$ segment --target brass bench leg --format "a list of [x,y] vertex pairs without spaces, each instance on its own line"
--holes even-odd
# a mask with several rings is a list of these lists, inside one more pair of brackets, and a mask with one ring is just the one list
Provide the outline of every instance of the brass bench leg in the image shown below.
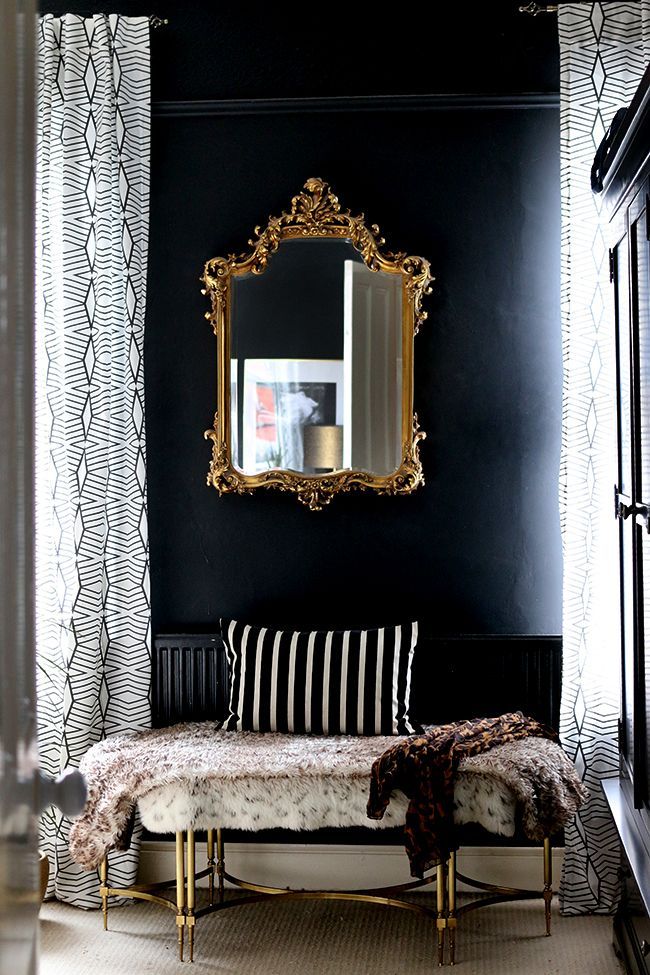
[[455,915],[456,907],[457,878],[456,875],[456,851],[451,851],[448,867],[448,906],[447,923],[449,930],[449,959],[450,965],[455,965],[456,933],[457,920]]
[[224,874],[225,868],[224,847],[222,831],[219,827],[217,830],[217,867],[219,899],[219,903],[223,903],[224,899]]
[[550,837],[545,837],[543,849],[544,863],[544,889],[543,894],[545,905],[546,936],[551,936],[551,904],[553,895],[552,886],[552,850]]
[[108,930],[108,857],[106,855],[101,862],[99,867],[100,881],[100,893],[102,900],[103,926],[105,932]]
[[207,832],[207,865],[210,872],[208,876],[209,890],[209,906],[213,906],[214,902],[214,881],[215,867],[214,844],[214,830],[210,829]]
[[445,936],[445,930],[447,923],[445,910],[446,890],[446,863],[440,862],[437,866],[436,886],[437,906],[437,934],[438,956],[438,965],[442,966],[444,962]]
[[188,934],[190,962],[192,963],[194,959],[194,936],[196,919],[194,914],[195,908],[195,875],[196,871],[195,858],[195,838],[193,830],[187,830],[187,901],[186,924],[188,928]]
[[179,959],[183,962],[184,936],[185,914],[185,888],[184,865],[184,835],[182,831],[176,832],[176,902],[177,906],[176,921],[178,929]]

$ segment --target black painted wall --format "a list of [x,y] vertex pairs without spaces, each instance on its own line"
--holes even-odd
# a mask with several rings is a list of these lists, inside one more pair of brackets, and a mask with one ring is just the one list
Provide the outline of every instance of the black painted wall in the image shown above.
[[[554,19],[519,16],[516,3],[456,4],[444,16],[433,8],[369,20],[367,6],[337,3],[295,20],[295,5],[252,3],[226,6],[194,0],[185,4],[113,3],[111,10],[169,15],[170,25],[152,34],[152,192],[145,370],[153,631],[211,628],[220,614],[302,626],[366,624],[420,618],[431,633],[559,633],[561,560],[557,500],[560,430],[561,364],[559,312],[559,141],[557,108],[521,101],[521,92],[558,92],[558,65]],[[322,513],[312,513],[277,492],[221,498],[204,484],[211,449],[202,437],[215,409],[215,340],[202,314],[208,308],[198,280],[205,259],[244,248],[254,226],[284,209],[309,175],[329,180],[345,206],[379,224],[390,248],[427,256],[438,281],[427,304],[429,319],[416,340],[415,406],[428,437],[421,450],[427,486],[409,498],[339,497]],[[336,103],[325,111],[238,114],[225,110],[197,117],[157,115],[155,104],[172,100],[457,93],[512,95],[489,108],[479,99],[459,107],[364,111]],[[87,12],[97,5],[68,3],[67,9]]]

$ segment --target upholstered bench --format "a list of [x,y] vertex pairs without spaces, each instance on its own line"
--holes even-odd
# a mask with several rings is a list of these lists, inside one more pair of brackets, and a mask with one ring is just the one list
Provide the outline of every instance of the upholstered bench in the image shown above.
[[[455,783],[454,822],[477,822],[490,832],[512,837],[519,822],[529,837],[543,842],[543,882],[538,890],[518,890],[477,883],[457,874],[454,853],[424,878],[382,889],[347,891],[300,891],[257,885],[230,875],[226,870],[222,829],[257,830],[278,826],[294,830],[357,826],[381,829],[404,824],[408,799],[396,791],[381,821],[367,818],[368,789],[373,762],[397,741],[394,736],[322,736],[223,731],[209,721],[109,738],[90,749],[81,765],[89,784],[89,799],[83,815],[74,824],[69,842],[73,857],[89,870],[99,867],[105,928],[111,895],[148,899],[172,909],[176,916],[180,956],[182,960],[185,928],[188,932],[189,954],[193,960],[196,919],[228,907],[263,899],[330,898],[356,899],[409,909],[436,921],[439,964],[444,963],[445,933],[449,931],[449,962],[455,961],[455,932],[458,919],[466,911],[497,900],[541,897],[545,905],[545,931],[550,935],[551,871],[550,833],[564,825],[576,809],[572,786],[573,767],[557,744],[541,738],[512,741],[461,761]],[[153,832],[176,834],[176,879],[166,882],[123,889],[110,886],[108,852],[128,845],[129,825],[136,803],[144,826]],[[455,889],[458,878],[491,894],[458,909]],[[436,908],[399,899],[403,893],[436,882]],[[553,793],[558,812],[541,827],[538,791]],[[207,832],[207,867],[197,871],[195,852],[195,831]],[[252,892],[251,897],[228,900],[223,896],[225,881]],[[197,906],[196,879],[208,876],[208,905]],[[543,789],[517,773],[522,768],[535,768]],[[166,896],[165,889],[175,887],[175,896]]]

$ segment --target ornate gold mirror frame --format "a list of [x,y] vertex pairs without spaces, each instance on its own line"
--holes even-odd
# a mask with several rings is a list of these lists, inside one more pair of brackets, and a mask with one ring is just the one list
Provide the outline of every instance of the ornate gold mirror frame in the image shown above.
[[[353,217],[349,210],[343,210],[328,184],[317,177],[305,182],[303,191],[291,199],[291,212],[270,218],[267,227],[255,227],[255,238],[249,240],[251,250],[242,254],[213,258],[207,262],[201,279],[205,286],[202,293],[210,295],[212,310],[204,315],[211,323],[218,342],[218,377],[217,406],[213,427],[203,434],[214,443],[207,481],[220,493],[251,493],[258,488],[275,488],[293,493],[312,510],[321,510],[339,491],[370,490],[386,495],[409,494],[424,483],[418,444],[426,435],[419,427],[417,415],[413,411],[413,339],[428,314],[422,310],[422,297],[431,292],[430,263],[423,258],[381,251],[384,242],[377,225],[365,226],[363,214]],[[401,422],[402,462],[390,475],[379,475],[361,470],[345,469],[323,474],[309,474],[273,468],[257,474],[246,474],[233,466],[230,442],[231,418],[230,389],[230,334],[231,282],[234,277],[247,273],[262,274],[282,241],[301,238],[332,238],[349,240],[371,270],[400,274],[402,278],[402,400]]]

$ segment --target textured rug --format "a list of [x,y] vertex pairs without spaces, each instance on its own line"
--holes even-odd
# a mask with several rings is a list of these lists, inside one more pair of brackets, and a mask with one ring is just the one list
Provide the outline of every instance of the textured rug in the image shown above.
[[[611,944],[612,920],[608,917],[561,918],[554,909],[552,938],[543,936],[543,906],[536,902],[490,906],[462,919],[456,969],[438,969],[435,962],[435,926],[414,914],[362,904],[324,901],[250,906],[199,920],[196,959],[192,967],[178,961],[172,912],[143,903],[110,910],[110,932],[101,931],[101,913],[82,911],[55,901],[44,904],[41,911],[41,952],[40,975],[169,975],[208,975],[358,975],[430,975],[438,970],[463,975],[622,975]],[[431,902],[429,895],[417,895],[419,902]]]

